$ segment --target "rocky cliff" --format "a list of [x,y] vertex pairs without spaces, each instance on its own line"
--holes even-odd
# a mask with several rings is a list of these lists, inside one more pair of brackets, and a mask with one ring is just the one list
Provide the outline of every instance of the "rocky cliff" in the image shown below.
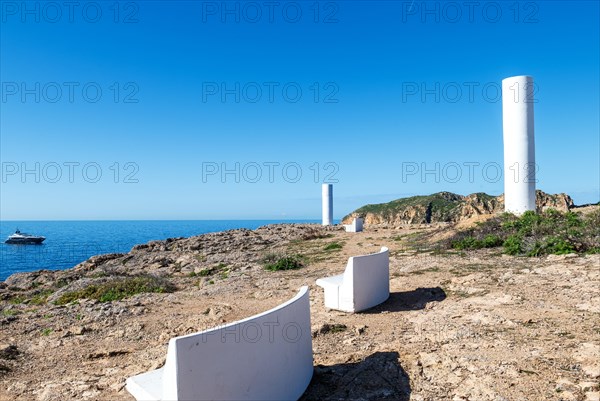
[[[417,196],[399,199],[387,203],[367,205],[356,210],[343,218],[343,224],[350,224],[353,218],[358,217],[364,218],[366,224],[412,224],[435,223],[456,223],[479,215],[490,215],[504,211],[504,195],[494,196],[483,193],[476,193],[464,196],[448,192],[440,192],[426,196]],[[554,195],[538,190],[536,194],[536,202],[538,210],[556,209],[562,211],[568,211],[574,206],[573,201],[569,195],[563,193]]]

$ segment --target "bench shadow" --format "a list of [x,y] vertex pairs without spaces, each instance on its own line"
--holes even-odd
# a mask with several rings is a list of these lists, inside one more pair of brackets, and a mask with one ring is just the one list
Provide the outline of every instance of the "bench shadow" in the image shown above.
[[418,288],[412,291],[390,293],[390,297],[383,303],[360,313],[373,314],[380,313],[383,311],[393,312],[417,310],[424,309],[427,303],[432,302],[440,302],[446,299],[446,294],[442,288],[438,287],[434,287],[430,288]]
[[313,377],[307,389],[299,401],[368,400],[385,400],[408,401],[411,393],[409,377],[400,364],[398,352],[375,352],[359,362],[353,363],[345,363],[328,366],[319,365],[315,367]]

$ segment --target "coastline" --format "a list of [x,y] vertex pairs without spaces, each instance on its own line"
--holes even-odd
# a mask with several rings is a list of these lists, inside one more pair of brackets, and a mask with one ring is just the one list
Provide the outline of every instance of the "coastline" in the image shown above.
[[[0,261],[0,281],[4,280],[14,272],[31,272],[37,270],[61,270],[68,269],[94,256],[111,253],[128,253],[134,246],[156,240],[163,240],[167,238],[185,238],[202,234],[240,228],[255,229],[263,225],[285,223],[316,223],[317,220],[301,219],[303,220],[81,220],[59,221],[0,221]],[[3,240],[19,228],[31,233],[36,233],[48,237],[42,246],[15,246],[4,244]]]

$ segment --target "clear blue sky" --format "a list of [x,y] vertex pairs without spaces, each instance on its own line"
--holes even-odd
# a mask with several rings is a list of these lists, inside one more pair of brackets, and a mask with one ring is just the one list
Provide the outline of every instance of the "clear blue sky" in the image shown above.
[[[164,1],[80,2],[74,7],[62,3],[0,1],[1,5],[0,72],[2,82],[0,108],[2,178],[0,200],[0,219],[159,219],[320,218],[320,185],[329,174],[333,175],[336,219],[364,204],[441,191],[503,193],[503,181],[495,169],[503,163],[501,103],[497,90],[503,77],[526,74],[534,77],[537,86],[535,111],[538,188],[550,193],[567,192],[580,204],[599,201],[600,15],[598,1],[479,2],[476,7],[467,2],[340,1],[336,2],[238,2]],[[235,171],[222,177],[222,167]],[[422,168],[433,171],[421,177]]]

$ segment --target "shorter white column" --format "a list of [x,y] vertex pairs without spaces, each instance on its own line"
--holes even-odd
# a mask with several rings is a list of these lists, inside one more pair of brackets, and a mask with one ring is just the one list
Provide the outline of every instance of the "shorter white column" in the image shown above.
[[322,184],[322,225],[324,226],[333,225],[333,184]]

